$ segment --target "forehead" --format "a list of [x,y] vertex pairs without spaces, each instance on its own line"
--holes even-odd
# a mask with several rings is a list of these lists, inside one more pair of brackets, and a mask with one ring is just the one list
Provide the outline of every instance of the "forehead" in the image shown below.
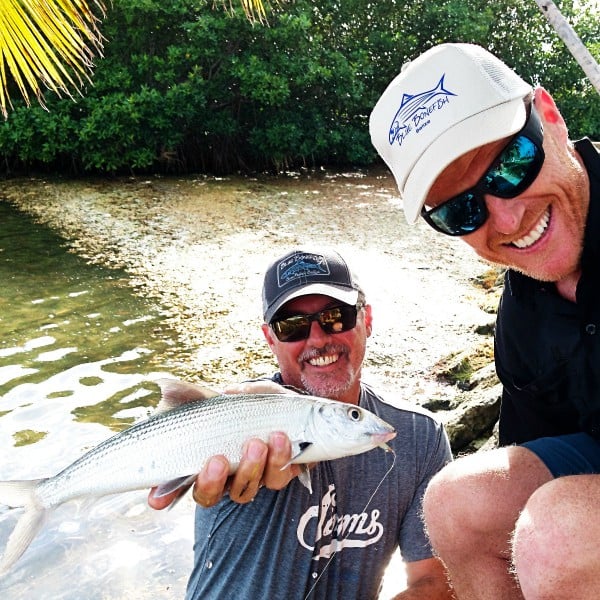
[[462,155],[447,166],[438,176],[428,193],[425,203],[427,207],[434,207],[463,191],[475,185],[491,165],[506,144],[507,138],[476,148]]
[[314,312],[326,307],[336,304],[340,304],[340,301],[329,296],[318,294],[307,294],[309,295],[300,296],[289,301],[283,305],[279,312],[284,312],[288,313],[293,312]]

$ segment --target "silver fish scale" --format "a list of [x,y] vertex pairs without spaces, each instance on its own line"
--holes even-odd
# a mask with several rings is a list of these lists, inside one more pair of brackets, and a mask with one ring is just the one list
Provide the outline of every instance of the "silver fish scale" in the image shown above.
[[88,452],[55,476],[45,480],[38,485],[38,496],[44,507],[52,507],[72,498],[88,495],[100,495],[145,488],[199,472],[208,458],[217,454],[224,454],[235,468],[241,457],[242,444],[250,437],[258,437],[266,440],[272,431],[285,431],[291,439],[302,439],[302,434],[317,404],[328,402],[313,397],[269,394],[241,395],[221,396],[187,404],[172,410],[154,415],[109,438]]

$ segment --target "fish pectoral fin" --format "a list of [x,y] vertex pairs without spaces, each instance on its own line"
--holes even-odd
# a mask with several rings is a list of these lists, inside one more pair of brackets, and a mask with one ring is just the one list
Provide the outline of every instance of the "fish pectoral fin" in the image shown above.
[[195,481],[197,474],[181,477],[180,477],[158,485],[152,494],[153,498],[160,498],[168,495],[178,490],[182,491],[174,500],[170,507],[181,498],[193,483]]
[[285,468],[291,464],[299,461],[298,460],[307,450],[311,445],[312,447],[312,442],[306,441],[291,440],[292,452],[292,456],[288,464],[287,464],[282,468]]
[[[294,463],[298,462],[298,460],[312,444],[312,442],[304,441],[300,442],[300,441],[295,440],[291,442],[292,446],[292,456],[289,462],[280,469],[282,470]],[[305,463],[301,463],[300,466],[301,470],[298,476],[300,481],[309,491],[312,495],[312,486],[309,466]]]
[[176,379],[162,378],[155,381],[159,385],[162,394],[161,399],[155,410],[155,413],[160,413],[168,411],[188,403],[208,399],[222,394],[206,387]]
[[300,481],[308,490],[311,495],[312,493],[312,485],[309,466],[307,464],[303,464],[299,466],[301,467],[301,471],[298,477]]

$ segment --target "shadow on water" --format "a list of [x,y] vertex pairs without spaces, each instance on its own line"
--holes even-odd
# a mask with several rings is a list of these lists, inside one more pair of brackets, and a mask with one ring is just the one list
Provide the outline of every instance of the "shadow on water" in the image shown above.
[[[133,289],[126,272],[89,265],[69,251],[65,241],[34,221],[0,201],[0,469],[0,480],[35,478],[55,474],[89,448],[147,414],[158,399],[158,387],[151,381],[166,371],[176,342],[176,334],[163,325],[163,309]],[[20,598],[159,598],[182,597],[191,558],[192,508],[189,504],[167,516],[147,509],[144,493],[133,493],[100,500],[91,506],[79,507],[73,503],[60,508],[9,575],[0,580],[0,595],[3,599]],[[21,511],[0,509],[0,548],[2,548]],[[164,549],[173,542],[179,542],[171,552]]]

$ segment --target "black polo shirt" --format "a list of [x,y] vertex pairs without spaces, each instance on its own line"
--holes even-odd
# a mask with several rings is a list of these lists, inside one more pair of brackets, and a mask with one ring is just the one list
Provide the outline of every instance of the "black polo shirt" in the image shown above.
[[573,303],[559,296],[553,284],[538,281],[511,270],[506,272],[505,285],[498,312],[495,340],[495,358],[497,373],[503,385],[503,394],[500,421],[500,445],[519,443],[541,437],[585,431],[600,440],[600,156],[590,141],[585,139],[574,144],[590,176],[590,203],[585,233],[582,260],[582,274],[576,292],[577,302]]

